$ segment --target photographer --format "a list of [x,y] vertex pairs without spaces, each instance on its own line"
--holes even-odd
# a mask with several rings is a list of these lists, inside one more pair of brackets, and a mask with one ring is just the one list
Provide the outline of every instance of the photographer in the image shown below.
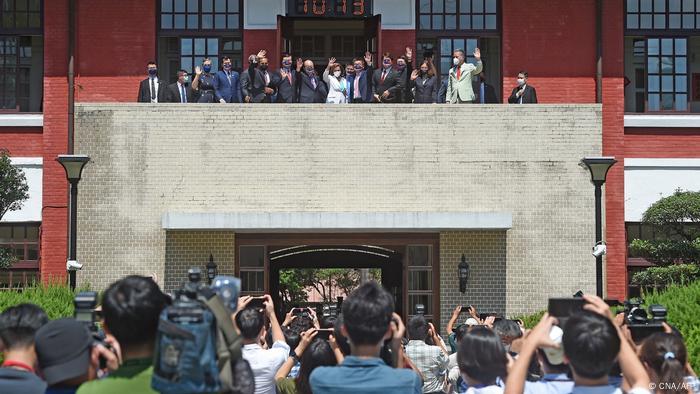
[[[249,306],[254,297],[240,297],[238,311],[235,316],[235,322],[243,338],[242,357],[248,361],[253,372],[255,380],[255,394],[275,394],[275,376],[281,366],[288,358],[290,350],[275,314],[273,301],[270,295],[264,295],[263,308]],[[268,344],[268,349],[262,349],[260,340],[266,336],[265,319],[269,319],[272,343]]]
[[48,318],[44,310],[33,304],[21,304],[7,309],[0,315],[0,349],[3,353],[4,361],[0,370],[0,393],[9,393],[44,394],[47,385],[35,373],[37,358],[35,351],[34,335],[39,328],[48,322]]
[[[317,329],[312,328],[302,333],[300,343],[276,374],[277,390],[278,394],[311,394],[311,390],[309,379],[311,373],[316,367],[323,366],[333,366],[341,362],[334,353],[332,335],[328,342],[316,337],[318,333]],[[286,377],[297,359],[300,363],[299,375],[295,378]]]
[[[614,325],[609,306],[600,298],[592,295],[584,295],[585,305],[583,311],[570,317],[564,328],[562,343],[565,357],[569,364],[575,382],[572,394],[590,393],[603,394],[619,394],[622,390],[609,384],[609,373],[616,359],[619,363],[625,379],[631,388],[628,392],[636,394],[648,394],[650,381],[645,369],[637,357],[634,350],[619,328]],[[506,384],[505,394],[522,394],[529,363],[537,348],[558,347],[550,338],[550,331],[557,320],[546,313],[536,327],[532,330],[523,344],[521,353],[511,369]]]
[[690,392],[697,392],[697,387],[693,388],[689,387],[697,380],[688,369],[688,357],[687,350],[682,338],[676,335],[669,333],[655,333],[645,339],[639,352],[641,360],[645,366],[651,380],[656,387],[655,392],[658,394],[684,394]]
[[[409,320],[407,329],[409,341],[405,348],[406,355],[414,364],[421,373],[424,378],[423,393],[440,393],[444,392],[445,380],[448,364],[448,354],[441,339],[431,323],[427,323],[423,315],[416,315]],[[439,346],[432,346],[425,343],[428,337],[432,338],[432,342]]]
[[107,334],[112,334],[120,346],[123,362],[116,370],[103,379],[86,383],[80,387],[77,394],[108,393],[156,393],[151,387],[151,380],[153,373],[153,355],[160,313],[165,308],[169,301],[167,296],[163,294],[156,283],[150,278],[139,276],[129,276],[110,285],[103,295],[102,311],[104,316],[104,329]]

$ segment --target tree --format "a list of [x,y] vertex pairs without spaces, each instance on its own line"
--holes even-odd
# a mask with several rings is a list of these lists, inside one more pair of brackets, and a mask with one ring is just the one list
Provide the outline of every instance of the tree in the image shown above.
[[[17,168],[11,165],[8,150],[0,149],[0,221],[7,212],[18,210],[22,207],[23,202],[29,198],[27,181],[24,172]],[[0,268],[9,268],[17,259],[9,248],[0,248]]]
[[[312,268],[304,268],[302,269],[286,269],[280,271],[280,291],[282,299],[286,303],[303,303],[308,301],[308,291],[312,289],[316,290],[321,296],[324,302],[335,302],[337,296],[342,295],[347,295],[360,285],[360,273],[357,269],[333,268],[316,269]],[[380,280],[381,276],[381,269],[370,269],[369,279]]]
[[630,253],[645,258],[659,265],[668,265],[678,263],[698,263],[700,259],[700,192],[684,191],[678,190],[672,195],[661,199],[650,206],[645,212],[641,223],[653,226],[661,236],[654,240],[646,240],[634,239],[630,245]]

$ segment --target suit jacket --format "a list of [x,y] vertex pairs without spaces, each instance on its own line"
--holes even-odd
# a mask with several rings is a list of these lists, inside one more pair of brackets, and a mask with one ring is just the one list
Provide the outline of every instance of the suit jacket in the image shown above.
[[[522,104],[537,104],[537,97],[535,88],[529,85],[525,85],[525,90],[522,96]],[[515,104],[520,103],[520,98],[516,97],[516,93],[521,88],[515,87],[512,92],[508,100],[509,103]]]
[[316,88],[314,89],[311,79],[306,73],[303,72],[299,74],[298,85],[298,93],[299,103],[325,103],[327,95],[327,87],[320,77],[314,76],[316,79]]
[[[177,82],[167,85],[165,96],[165,102],[174,103],[181,103],[181,93],[178,86]],[[196,103],[198,98],[196,93],[191,86],[187,85],[186,84],[185,88],[187,99],[187,103]]]
[[461,65],[460,78],[457,80],[457,67],[452,67],[449,72],[448,79],[448,83],[446,95],[446,102],[455,103],[462,101],[471,102],[475,100],[475,96],[472,84],[472,77],[480,73],[483,68],[482,62],[478,60],[476,66],[470,63],[465,63]]
[[[498,99],[496,95],[495,90],[493,86],[489,84],[484,82],[484,90],[485,102],[486,104],[499,103]],[[475,102],[480,103],[481,101],[481,94],[480,90],[481,86],[481,81],[473,83],[473,90],[475,94]]]
[[438,99],[438,94],[441,84],[438,76],[426,77],[419,76],[415,81],[410,81],[410,86],[415,89],[415,103],[436,103]]
[[[144,103],[150,103],[151,101],[150,78],[146,78],[140,82],[139,90],[137,100],[137,102]],[[166,85],[165,81],[159,78],[159,84],[156,95],[159,103],[166,102],[165,92],[166,90]]]
[[296,87],[297,87],[298,74],[295,69],[290,69],[291,79],[291,83],[287,77],[282,77],[281,69],[272,73],[272,83],[277,91],[276,102],[279,103],[293,103],[298,102],[297,91]]
[[266,95],[265,90],[266,86],[274,89],[272,73],[268,71],[270,75],[270,85],[266,84],[265,78],[263,72],[257,68],[249,68],[242,73],[241,80],[241,90],[243,98],[247,96],[251,97],[251,102],[254,103],[271,102],[271,95]]
[[410,84],[411,80],[410,78],[413,70],[412,66],[412,62],[407,62],[406,67],[401,71],[396,70],[399,75],[399,79],[401,87],[401,98],[398,102],[407,103],[413,103],[413,94],[411,91]]
[[221,70],[216,73],[214,77],[214,84],[216,100],[218,101],[223,98],[228,103],[238,103],[242,102],[241,95],[240,80],[239,73],[235,71],[230,72],[231,76],[230,83],[225,71]]
[[[375,69],[372,80],[373,92],[374,94],[379,96],[381,101],[384,102],[396,103],[401,102],[403,97],[402,94],[403,87],[401,83],[400,73],[396,71],[394,67],[392,67],[387,74],[383,82],[381,78],[384,68]],[[386,91],[389,91],[389,95],[386,99],[382,98],[382,94]]]
[[446,103],[446,95],[449,77],[444,79],[442,79],[440,83],[440,87],[438,91],[437,96],[436,102],[442,104]]
[[[372,102],[373,98],[373,94],[371,82],[372,82],[373,69],[370,67],[360,73],[358,85],[360,96],[363,102],[367,103]],[[345,76],[348,83],[348,102],[352,102],[355,96],[354,87],[355,78],[357,77],[357,73],[353,75],[349,74]]]

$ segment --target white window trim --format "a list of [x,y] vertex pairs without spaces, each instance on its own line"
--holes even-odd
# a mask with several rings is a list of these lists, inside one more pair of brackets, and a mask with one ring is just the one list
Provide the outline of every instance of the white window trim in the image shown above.
[[0,114],[0,127],[43,127],[44,114]]
[[624,115],[624,127],[631,127],[648,128],[652,127],[665,128],[700,128],[700,115],[673,115],[658,114],[656,115]]

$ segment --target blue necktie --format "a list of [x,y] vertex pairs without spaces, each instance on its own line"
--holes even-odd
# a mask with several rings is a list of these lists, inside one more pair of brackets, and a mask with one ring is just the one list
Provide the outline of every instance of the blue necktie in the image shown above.
[[483,81],[480,85],[480,100],[483,105],[485,102],[485,84]]
[[187,103],[187,100],[184,85],[180,85],[181,87],[181,103]]

